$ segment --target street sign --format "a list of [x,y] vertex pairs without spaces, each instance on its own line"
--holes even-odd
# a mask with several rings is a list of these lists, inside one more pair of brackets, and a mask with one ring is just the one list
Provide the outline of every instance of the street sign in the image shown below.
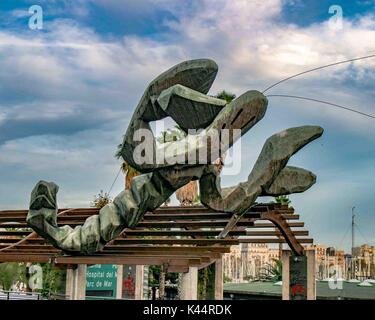
[[116,298],[117,284],[117,265],[97,264],[99,265],[94,265],[87,268],[86,279],[86,293],[87,299],[95,299],[95,297],[110,298]]

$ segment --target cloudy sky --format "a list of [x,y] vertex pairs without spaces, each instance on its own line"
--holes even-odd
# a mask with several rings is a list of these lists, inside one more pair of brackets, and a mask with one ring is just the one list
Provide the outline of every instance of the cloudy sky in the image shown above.
[[[219,64],[220,70],[211,94],[226,89],[238,95],[249,89],[261,90],[284,77],[325,64],[375,53],[375,0],[308,0],[136,0],[2,0],[0,4],[0,209],[27,208],[30,191],[39,179],[57,182],[60,187],[58,198],[60,207],[86,207],[99,190],[108,191],[118,171],[120,163],[114,156],[133,111],[147,84],[161,72],[181,61],[196,58],[212,58]],[[308,146],[291,159],[290,163],[314,171],[318,177],[317,184],[305,193],[291,196],[292,203],[317,243],[349,248],[349,236],[344,236],[350,224],[351,208],[356,205],[357,222],[361,231],[358,235],[358,243],[368,241],[375,246],[375,120],[346,111],[315,103],[270,97],[267,116],[242,140],[241,169],[238,175],[227,174],[222,180],[226,186],[245,180],[267,136],[289,127],[312,124],[324,126],[324,136]],[[322,99],[375,115],[375,58],[314,72],[284,83],[270,90],[267,94],[290,94]],[[30,30],[29,25],[29,7],[36,4],[43,8],[43,30]],[[341,5],[343,16],[342,24],[328,10],[333,5]],[[113,197],[122,189],[124,179],[121,175],[110,192]]]

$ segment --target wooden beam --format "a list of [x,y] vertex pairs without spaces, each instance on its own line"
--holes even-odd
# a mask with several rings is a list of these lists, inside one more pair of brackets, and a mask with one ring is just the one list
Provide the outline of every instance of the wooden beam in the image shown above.
[[[277,238],[271,239],[262,238],[258,239],[255,238],[251,239],[239,239],[240,243],[286,243],[285,239],[275,239]],[[303,239],[298,239],[298,242],[301,243],[313,243],[313,239],[305,239],[301,238]]]
[[[259,222],[252,224],[251,228],[275,228],[275,225],[272,223],[257,223]],[[288,222],[289,227],[303,227],[305,226],[304,222]],[[240,226],[240,222],[236,224],[239,226]]]
[[147,265],[161,265],[166,264],[166,265],[189,266],[196,266],[202,263],[201,259],[183,259],[185,258],[177,259],[178,258],[171,259],[163,257],[136,257],[118,256],[114,257],[98,256],[89,256],[71,257],[68,256],[64,257],[56,257],[53,261],[57,264],[77,264],[78,262],[84,264],[124,264]]
[[226,219],[230,218],[231,214],[227,213],[207,213],[201,214],[189,213],[167,214],[163,214],[145,214],[143,220],[144,221],[164,221],[185,220],[202,220],[206,219],[207,220]]
[[50,262],[50,255],[42,255],[36,254],[38,255],[28,254],[23,255],[17,254],[13,254],[1,253],[0,256],[0,262],[28,262],[41,263],[45,263]]
[[[246,235],[249,236],[280,236],[283,234],[279,231],[246,231]],[[303,236],[308,236],[309,234],[310,233],[306,230],[294,230],[293,233],[294,235]]]
[[158,245],[152,246],[145,247],[147,246],[142,246],[134,245],[130,246],[122,245],[107,245],[103,250],[120,250],[125,253],[129,251],[135,251],[158,252],[160,251],[165,252],[176,252],[195,253],[229,253],[231,246],[156,246]]
[[219,258],[222,254],[220,253],[198,252],[192,253],[186,252],[182,250],[179,252],[153,251],[155,252],[136,251],[138,250],[125,252],[121,250],[113,250],[109,251],[102,251],[101,256],[119,255],[124,256],[132,257],[133,256],[146,257],[150,257],[161,256],[167,258],[175,258],[179,257],[188,258],[199,258],[204,259],[206,258],[215,259]]
[[176,273],[187,273],[189,270],[189,266],[179,266],[171,265],[167,267],[167,272]]
[[[221,220],[199,221],[184,220],[182,221],[142,221],[133,229],[136,230],[146,228],[184,228],[188,227],[195,228],[213,228],[224,227],[228,221],[225,219],[219,219]],[[249,227],[253,225],[253,221],[250,219],[243,219],[236,225],[240,226],[244,226]]]
[[[212,236],[217,236],[220,232],[220,230],[137,230],[125,229],[122,235],[131,236],[186,236]],[[235,236],[246,235],[246,230],[240,230],[233,230],[228,234],[231,236]]]
[[[201,205],[197,206],[182,207],[178,206],[170,206],[160,207],[153,212],[151,212],[155,214],[162,213],[180,212],[195,213],[210,213],[215,211],[205,207]],[[260,203],[250,208],[249,212],[261,212],[273,210],[277,210],[283,213],[289,212],[290,213],[295,211],[286,205],[282,205],[269,203]],[[58,209],[58,213],[65,211],[64,215],[72,215],[84,213],[87,214],[98,214],[99,210],[98,208],[62,208]],[[0,210],[0,215],[21,215],[26,216],[29,210]]]
[[221,244],[226,245],[236,245],[239,243],[237,239],[178,239],[156,238],[146,239],[132,238],[117,239],[114,240],[114,243],[129,244],[164,244],[175,245],[179,244],[186,245],[190,244],[203,245]]
[[0,231],[0,236],[7,236],[5,237],[12,236],[22,236],[30,234],[33,231],[31,230],[18,230],[14,231]]
[[[146,228],[162,228],[185,227],[194,227],[198,228],[207,227],[223,227],[227,224],[227,220],[221,219],[222,220],[204,221],[190,221],[186,220],[182,221],[142,221],[133,229],[136,230]],[[236,225],[241,227],[264,228],[273,228],[276,226],[271,223],[263,223],[255,222],[251,219],[242,218]],[[9,223],[5,224],[0,224],[0,228],[26,228],[28,227],[26,223]],[[304,222],[288,222],[290,227],[304,227]],[[82,225],[82,221],[70,221],[67,225],[74,227],[78,225]],[[58,221],[58,225],[65,225],[65,222]]]
[[[123,234],[134,236],[217,236],[220,232],[220,230],[158,230],[136,229],[124,229]],[[34,231],[0,231],[0,236],[21,236],[28,235]],[[230,233],[231,236],[240,235],[247,235],[245,230],[238,229],[236,230],[232,230]],[[18,238],[21,239],[23,238]]]

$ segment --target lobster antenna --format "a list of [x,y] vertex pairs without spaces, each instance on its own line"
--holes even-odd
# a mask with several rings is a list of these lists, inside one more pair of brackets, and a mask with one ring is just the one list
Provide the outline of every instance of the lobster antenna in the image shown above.
[[365,56],[337,62],[322,66],[318,67],[308,70],[301,72],[297,74],[293,75],[281,80],[266,88],[262,93],[264,94],[265,92],[278,85],[289,80],[308,73],[326,68],[338,65],[356,61],[365,59],[374,58],[375,58],[375,54],[371,55]]
[[375,119],[375,116],[356,110],[352,108],[347,107],[333,103],[325,101],[312,98],[305,97],[292,95],[286,95],[276,94],[274,95],[267,95],[267,97],[276,97],[287,98],[291,98],[316,102],[332,106],[342,109],[359,114],[363,116],[364,116]]

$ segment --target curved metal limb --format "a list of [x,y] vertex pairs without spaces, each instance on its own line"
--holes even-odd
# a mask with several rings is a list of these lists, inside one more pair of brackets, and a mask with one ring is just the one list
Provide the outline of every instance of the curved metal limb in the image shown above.
[[217,115],[227,103],[226,101],[209,96],[178,84],[163,91],[158,98],[157,101],[164,112],[170,116],[180,127],[180,128],[186,132],[190,129],[202,129],[207,127],[214,120]]
[[27,218],[27,223],[40,235],[47,239],[56,247],[70,253],[78,253],[89,254],[100,250],[110,241],[118,236],[124,228],[135,226],[142,218],[145,212],[153,210],[157,208],[178,189],[193,179],[198,179],[202,174],[205,168],[201,166],[184,170],[164,170],[157,172],[146,174],[133,178],[130,189],[123,191],[116,197],[112,203],[108,204],[100,210],[99,215],[91,216],[85,221],[84,225],[75,227],[74,229],[66,225],[60,228],[57,224],[57,212],[56,195],[59,187],[55,184],[50,182],[41,181],[37,184],[32,193],[29,212]]
[[[217,74],[217,65],[211,60],[190,60],[174,67],[161,75],[150,84],[135,111],[123,141],[119,148],[117,155],[122,157],[125,161],[140,172],[145,173],[173,166],[178,163],[191,164],[188,160],[196,157],[196,154],[205,155],[200,164],[207,164],[215,161],[220,153],[226,152],[239,137],[247,133],[265,114],[268,102],[267,98],[261,93],[255,90],[247,92],[228,104],[222,100],[210,97],[206,95]],[[205,129],[200,133],[194,136],[190,135],[179,141],[158,145],[150,127],[149,122],[161,119],[170,116],[186,130],[197,128]],[[221,133],[224,129],[232,134],[228,139],[221,139]],[[197,116],[198,110],[204,111]],[[219,143],[212,143],[215,139]],[[234,133],[234,129],[240,132]]]
[[[160,94],[165,90],[173,86],[178,84],[199,92],[203,94],[207,94],[215,79],[218,71],[218,66],[213,60],[207,59],[198,59],[183,62],[171,68],[160,75],[149,84],[142,97],[134,113],[122,142],[119,146],[117,155],[121,157],[134,168],[143,173],[149,172],[157,168],[154,162],[141,164],[133,159],[133,155],[134,149],[143,142],[133,138],[138,129],[144,129],[150,131],[153,138],[152,131],[148,122],[159,120],[168,116],[156,101]],[[161,168],[168,166],[163,164],[157,167]],[[148,143],[154,143],[153,141]]]
[[205,205],[215,210],[229,212],[235,213],[219,236],[224,238],[241,217],[254,203],[259,195],[272,195],[296,192],[303,192],[315,183],[316,177],[312,173],[302,169],[291,167],[285,167],[290,157],[304,146],[322,135],[323,129],[317,126],[304,126],[302,127],[291,128],[274,135],[267,140],[253,169],[248,178],[247,182],[241,183],[236,186],[222,190],[220,186],[220,178],[214,172],[203,176],[200,180],[201,202]]
[[214,162],[232,146],[240,137],[244,135],[256,124],[262,119],[266,111],[268,102],[265,96],[259,92],[254,90],[246,92],[239,97],[223,107],[209,126],[205,129],[195,135],[187,135],[185,138],[178,141],[161,144],[155,151],[157,157],[163,158],[167,163],[174,164],[177,159],[180,161],[189,165],[195,165],[196,161],[190,161],[190,159],[199,159],[199,164],[206,165]]

